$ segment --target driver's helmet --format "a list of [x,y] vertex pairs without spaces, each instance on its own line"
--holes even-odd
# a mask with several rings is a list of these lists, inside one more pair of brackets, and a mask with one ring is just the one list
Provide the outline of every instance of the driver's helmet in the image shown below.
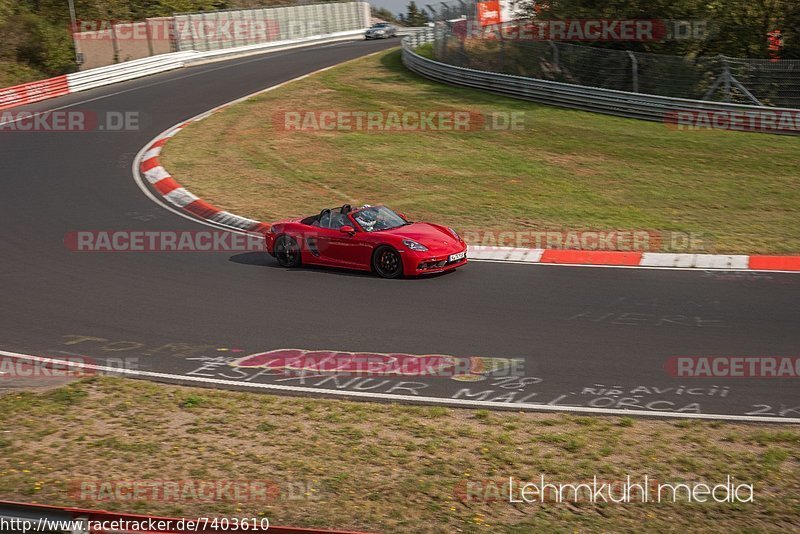
[[377,221],[377,210],[371,208],[371,206],[367,205],[359,209],[359,211],[355,214],[355,218],[363,227],[368,228],[372,227]]

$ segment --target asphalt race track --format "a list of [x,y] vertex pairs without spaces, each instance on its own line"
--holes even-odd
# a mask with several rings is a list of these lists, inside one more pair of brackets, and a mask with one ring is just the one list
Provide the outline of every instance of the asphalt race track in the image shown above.
[[[59,358],[80,354],[107,366],[185,376],[194,381],[216,379],[213,385],[275,391],[263,385],[281,385],[287,392],[348,394],[408,400],[430,397],[519,409],[541,406],[639,410],[650,413],[766,416],[779,420],[800,420],[797,379],[750,379],[672,378],[664,369],[671,356],[800,356],[800,274],[574,267],[473,262],[453,274],[414,280],[383,280],[372,276],[320,269],[284,270],[262,253],[74,253],[64,248],[64,234],[77,230],[196,230],[204,227],[164,209],[145,196],[132,178],[131,167],[137,151],[166,128],[228,101],[315,70],[396,44],[381,41],[343,43],[240,59],[189,68],[41,103],[26,109],[47,110],[66,106],[78,110],[142,112],[143,128],[133,132],[0,132],[2,227],[0,231],[2,298],[0,351]],[[515,372],[458,381],[450,377],[379,377],[303,376],[232,367],[230,361],[274,349],[305,349],[512,359]],[[178,380],[167,375],[150,378]]]

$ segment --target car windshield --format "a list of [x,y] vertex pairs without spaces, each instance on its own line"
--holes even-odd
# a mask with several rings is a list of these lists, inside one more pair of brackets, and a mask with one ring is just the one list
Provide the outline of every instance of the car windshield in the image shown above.
[[369,232],[385,230],[399,227],[409,223],[399,215],[387,207],[381,206],[372,206],[360,209],[353,216],[356,221],[364,231]]

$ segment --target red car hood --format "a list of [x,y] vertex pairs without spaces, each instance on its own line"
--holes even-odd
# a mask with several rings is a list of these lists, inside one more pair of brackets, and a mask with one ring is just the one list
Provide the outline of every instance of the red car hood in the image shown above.
[[428,223],[412,223],[412,224],[381,232],[416,241],[426,246],[430,251],[435,253],[454,252],[460,251],[464,246],[444,227]]

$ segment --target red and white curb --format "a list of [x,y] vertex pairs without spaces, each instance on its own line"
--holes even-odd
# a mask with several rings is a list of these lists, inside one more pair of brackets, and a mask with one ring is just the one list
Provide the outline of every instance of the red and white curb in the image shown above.
[[225,211],[201,199],[180,185],[161,164],[159,159],[162,148],[168,141],[189,123],[184,123],[175,127],[150,144],[142,155],[138,167],[141,176],[164,201],[201,219],[223,227],[243,231],[265,233],[268,229],[269,225]]
[[581,266],[627,267],[742,271],[741,270],[763,271],[800,272],[800,256],[746,255],[723,255],[680,253],[631,252],[621,251],[592,251],[553,249],[535,249],[483,246],[470,246],[469,258],[487,261],[518,263],[574,265]]
[[[729,255],[612,251],[598,251],[477,246],[469,245],[468,256],[470,260],[505,263],[664,269],[682,270],[689,269],[736,271],[771,271],[800,273],[800,256],[748,255]],[[134,161],[134,177],[145,192],[153,191],[163,200],[162,205],[182,215],[190,214],[194,220],[234,231],[263,234],[268,231],[270,224],[243,217],[218,208],[201,199],[186,189],[164,168],[159,159],[162,150],[168,141],[190,124],[201,120],[230,106],[293,82],[332,68],[327,67],[238,99],[208,111],[171,128],[157,137],[142,150]],[[149,184],[150,191],[143,187],[143,183]]]
[[[141,190],[153,200],[177,214],[214,227],[228,229],[233,231],[263,234],[267,232],[270,225],[225,211],[201,199],[180,185],[162,165],[159,158],[162,150],[168,141],[191,123],[200,121],[235,104],[245,101],[254,97],[277,89],[285,85],[331,69],[335,64],[242,97],[214,108],[168,129],[145,146],[137,155],[133,163],[133,175]],[[354,59],[359,59],[381,53],[380,51]]]

